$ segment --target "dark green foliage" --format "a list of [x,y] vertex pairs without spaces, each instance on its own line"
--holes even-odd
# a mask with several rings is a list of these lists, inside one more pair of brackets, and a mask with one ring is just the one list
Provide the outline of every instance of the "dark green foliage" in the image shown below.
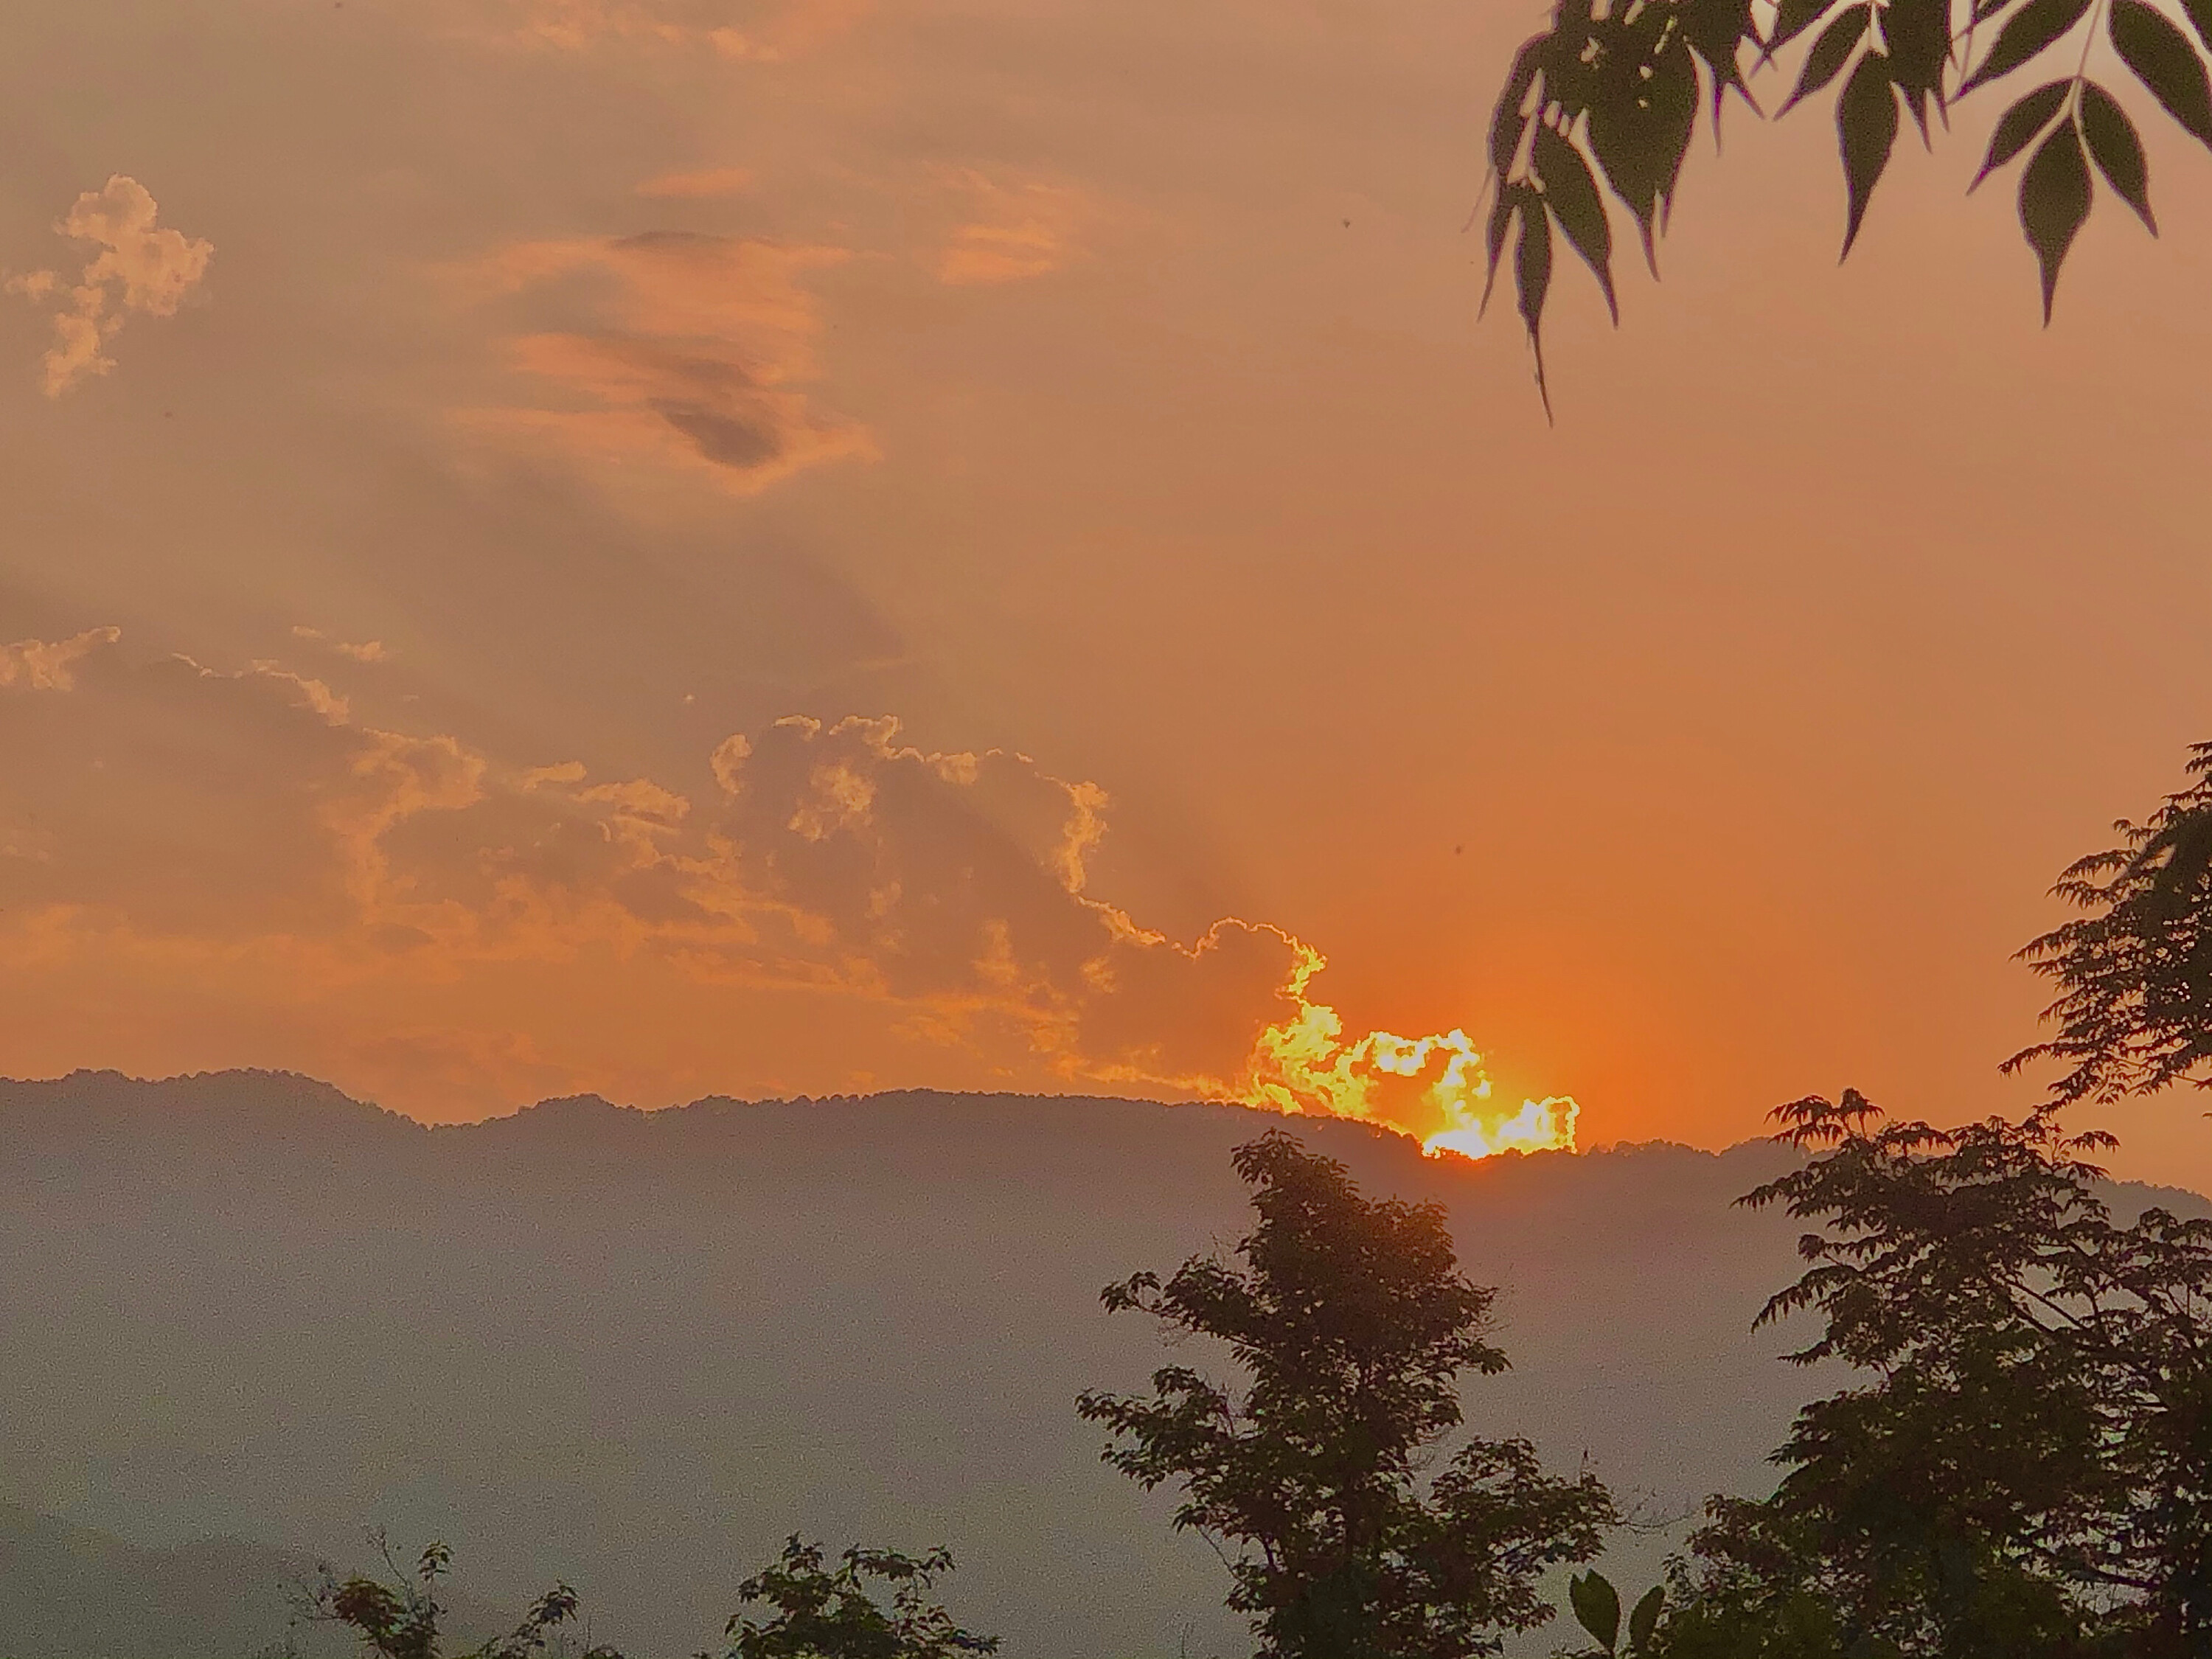
[[1533,1629],[1552,1616],[1534,1586],[1545,1567],[1589,1559],[1615,1514],[1603,1487],[1589,1475],[1571,1482],[1546,1476],[1526,1442],[1471,1440],[1425,1480],[1425,1455],[1461,1425],[1460,1376],[1504,1370],[1505,1357],[1485,1340],[1493,1295],[1461,1273],[1439,1206],[1365,1200],[1341,1167],[1278,1129],[1237,1150],[1237,1170],[1255,1188],[1255,1228],[1236,1248],[1242,1266],[1194,1256],[1166,1280],[1142,1273],[1103,1292],[1107,1308],[1151,1312],[1177,1330],[1225,1342],[1249,1382],[1233,1394],[1185,1366],[1158,1370],[1151,1398],[1085,1394],[1080,1413],[1114,1431],[1105,1459],[1149,1489],[1173,1481],[1184,1489],[1175,1524],[1202,1533],[1222,1551],[1235,1580],[1228,1605],[1250,1614],[1262,1659],[1459,1659],[1499,1650],[1500,1632]]
[[1594,1570],[1571,1577],[1569,1587],[1571,1607],[1577,1622],[1597,1644],[1595,1650],[1586,1653],[1562,1656],[1562,1659],[1611,1659],[1612,1656],[1634,1656],[1649,1653],[1665,1599],[1665,1587],[1654,1585],[1641,1597],[1627,1618],[1627,1644],[1621,1645],[1620,1600],[1610,1580]]
[[[937,1577],[953,1569],[951,1557],[940,1547],[918,1559],[883,1550],[847,1549],[835,1570],[828,1568],[821,1547],[793,1535],[787,1540],[777,1562],[739,1585],[740,1600],[772,1608],[774,1616],[763,1624],[738,1614],[728,1621],[729,1659],[955,1659],[955,1656],[994,1653],[999,1641],[963,1631],[930,1595]],[[873,1579],[891,1589],[890,1607],[879,1606],[866,1581]]]
[[2087,79],[2088,47],[2100,27],[2142,89],[2189,132],[2212,148],[2212,86],[2200,47],[2212,42],[2212,0],[2185,0],[2197,40],[2142,0],[1779,0],[1770,33],[1760,35],[1748,0],[1557,0],[1550,28],[1523,44],[1501,90],[1490,129],[1490,279],[1494,283],[1510,224],[1521,225],[1516,283],[1543,388],[1540,328],[1551,267],[1526,251],[1544,242],[1545,220],[1557,221],[1596,274],[1616,322],[1619,313],[1609,267],[1610,233],[1599,234],[1585,185],[1601,178],[1637,224],[1649,260],[1668,218],[1702,103],[1709,103],[1717,142],[1723,104],[1732,91],[1756,112],[1747,78],[1810,36],[1781,113],[1838,84],[1836,117],[1845,190],[1844,255],[1856,242],[1905,112],[1928,141],[1930,106],[1942,117],[1953,100],[2008,79],[2057,48],[2073,54],[2072,73],[2016,100],[1999,119],[1981,174],[2008,164],[2039,138],[2023,174],[2018,203],[2022,231],[2038,262],[2047,323],[2061,265],[2094,200],[2090,165],[2155,234],[2146,161],[2134,123],[2112,90]]
[[[411,1571],[399,1567],[383,1534],[371,1535],[392,1576],[390,1583],[359,1575],[340,1581],[327,1571],[308,1591],[302,1611],[308,1619],[345,1625],[358,1632],[368,1651],[381,1659],[441,1659],[440,1619],[446,1609],[438,1598],[437,1582],[450,1571],[450,1550],[436,1541],[424,1548]],[[520,1623],[507,1634],[492,1638],[459,1659],[534,1659],[555,1640],[558,1628],[574,1617],[580,1605],[575,1591],[565,1583],[557,1583],[534,1601]],[[614,1649],[602,1646],[588,1649],[582,1659],[622,1659]]]
[[2119,821],[2120,846],[2082,859],[2065,872],[2054,891],[2088,914],[2033,941],[2021,954],[2060,988],[2044,1017],[2057,1024],[2057,1034],[2007,1060],[2008,1072],[2040,1060],[2057,1060],[2069,1068],[2051,1086],[2053,1105],[2159,1091],[2180,1080],[2212,1086],[2212,744],[2196,745],[2187,769],[2195,781],[2141,824]]
[[1818,1157],[1746,1198],[1820,1224],[1800,1244],[1808,1271],[1768,1303],[1761,1321],[1812,1311],[1825,1322],[1796,1360],[1842,1359],[1870,1379],[1806,1407],[1775,1460],[1788,1470],[1771,1500],[1716,1499],[1675,1579],[1657,1653],[1793,1659],[1858,1652],[1961,1659],[2165,1659],[2212,1653],[2212,1227],[2154,1209],[2117,1226],[2093,1188],[2101,1172],[2082,1158],[2110,1139],[2064,1134],[2046,1113],[1940,1131],[1921,1122],[1891,1123],[1855,1091],[1838,1104],[1811,1097],[1779,1109],[1788,1139]]

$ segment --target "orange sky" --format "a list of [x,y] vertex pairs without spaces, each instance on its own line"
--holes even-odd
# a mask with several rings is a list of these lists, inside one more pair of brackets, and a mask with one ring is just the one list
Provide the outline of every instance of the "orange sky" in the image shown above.
[[[935,0],[86,1],[23,20],[0,74],[0,1073],[292,1066],[423,1117],[475,1116],[578,1088],[635,1102],[921,1085],[1204,1092],[1248,1074],[1304,944],[1328,958],[1309,990],[1358,1034],[1468,1032],[1505,1101],[1572,1094],[1584,1141],[1742,1139],[1777,1100],[1856,1085],[1895,1109],[1948,1119],[2024,1103],[1995,1062],[2033,1036],[2041,988],[2008,954],[2055,919],[2051,878],[2170,787],[2206,720],[2204,464],[2212,161],[2152,135],[2160,242],[2106,204],[2073,254],[2048,334],[2005,191],[1964,199],[1988,109],[1930,157],[1901,145],[1849,268],[1835,268],[1842,198],[1825,116],[1731,123],[1726,155],[1694,155],[1657,285],[1626,270],[1618,334],[1581,273],[1562,268],[1548,341],[1558,427],[1544,425],[1510,316],[1475,325],[1479,238],[1467,234],[1491,89],[1538,11],[1491,5]],[[2130,1171],[2212,1183],[2212,1126],[2179,1097],[2120,1115]]]

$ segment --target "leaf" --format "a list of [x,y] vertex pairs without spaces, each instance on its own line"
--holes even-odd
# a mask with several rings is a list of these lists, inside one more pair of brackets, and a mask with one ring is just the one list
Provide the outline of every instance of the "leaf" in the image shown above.
[[1926,106],[1931,96],[1941,107],[1944,101],[1943,78],[1950,44],[1949,0],[1893,0],[1881,17],[1883,37],[1892,64],[1892,78],[1908,100],[1924,141],[1927,137]]
[[[1691,56],[1676,34],[1663,32],[1648,44],[1632,37],[1624,40],[1606,83],[1589,105],[1588,134],[1590,151],[1614,191],[1636,217],[1646,256],[1656,270],[1655,232],[1662,210],[1671,200],[1695,125],[1698,105],[1698,72]],[[1664,27],[1668,13],[1654,6],[1643,15]]]
[[1847,258],[1862,225],[1872,192],[1890,157],[1899,124],[1899,112],[1886,56],[1869,51],[1853,72],[1838,100],[1837,118],[1840,148],[1848,193],[1847,227],[1840,258]]
[[1526,325],[1534,356],[1538,388],[1548,418],[1551,412],[1540,342],[1540,320],[1552,270],[1552,252],[1548,218],[1540,198],[1532,193],[1522,199],[1519,207],[1520,232],[1516,252],[1516,278],[1520,313]]
[[2028,0],[2008,20],[1988,54],[1960,88],[1960,95],[2014,70],[2045,50],[2080,21],[2087,11],[2091,0]]
[[2212,46],[2212,3],[2208,3],[2208,0],[2182,0],[2183,7],[2199,38],[2209,46]]
[[1492,207],[1486,229],[1487,267],[1485,287],[1479,313],[1486,313],[1504,251],[1505,238],[1514,210],[1516,191],[1501,190]]
[[2148,197],[2148,163],[2141,142],[2125,111],[2106,90],[2094,82],[2083,82],[2079,121],[2088,153],[2115,192],[2134,209],[2154,236],[2158,230]]
[[2091,179],[2079,132],[2071,119],[2059,125],[2043,142],[2022,173],[2018,209],[2023,229],[2040,265],[2045,325],[2050,320],[2060,265],[2091,208]]
[[1765,53],[1768,58],[1824,16],[1834,3],[1836,0],[1780,0],[1772,31],[1764,43]]
[[1871,3],[1854,5],[1827,26],[1808,52],[1796,88],[1778,112],[1778,118],[1809,94],[1820,90],[1834,79],[1867,32],[1872,15]]
[[1618,304],[1610,272],[1611,240],[1609,222],[1597,185],[1578,149],[1549,126],[1540,128],[1534,141],[1533,163],[1546,201],[1571,242],[1596,277],[1616,326],[1619,321]]
[[1619,1632],[1620,1609],[1618,1593],[1607,1577],[1594,1571],[1571,1577],[1569,1584],[1570,1601],[1577,1622],[1609,1653],[1613,1652]]
[[1553,44],[1553,37],[1542,34],[1525,42],[1516,55],[1512,70],[1500,93],[1493,112],[1490,137],[1491,165],[1502,179],[1509,171],[1528,121],[1522,110],[1540,70],[1545,49]]
[[2166,110],[2189,133],[2212,148],[2212,87],[2202,62],[2181,30],[2142,0],[2113,0],[2109,22],[2110,37],[2118,54]]
[[1646,1649],[1655,1631],[1664,1598],[1664,1587],[1655,1583],[1638,1601],[1630,1614],[1629,1629],[1632,1650],[1640,1654]]
[[2052,120],[2061,107],[2070,88],[2070,80],[2049,82],[2016,101],[1996,123],[1984,164],[1969,186],[1970,193],[1991,172],[2010,161]]

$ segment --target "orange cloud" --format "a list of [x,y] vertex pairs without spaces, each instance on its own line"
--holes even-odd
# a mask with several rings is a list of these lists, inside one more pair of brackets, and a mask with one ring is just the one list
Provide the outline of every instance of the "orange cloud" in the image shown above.
[[[1059,779],[1014,752],[924,750],[904,742],[896,719],[788,717],[718,744],[696,796],[647,778],[596,778],[577,762],[517,766],[447,734],[410,734],[363,725],[322,682],[264,664],[227,674],[177,658],[132,664],[111,629],[52,646],[26,641],[0,658],[0,742],[12,763],[0,799],[0,993],[21,1006],[80,983],[109,982],[137,1031],[196,1007],[195,1041],[220,1031],[238,1045],[206,1060],[267,1060],[246,1039],[264,1024],[320,1035],[308,1063],[432,1115],[508,1105],[520,1094],[589,1088],[669,1096],[744,1085],[726,1033],[733,1011],[797,995],[1030,1086],[1110,1085],[1153,1094],[1230,1097],[1448,1132],[1539,1145],[1488,1105],[1479,1059],[1461,1033],[1412,1042],[1382,1032],[1347,1043],[1334,1012],[1310,1000],[1321,955],[1280,928],[1227,918],[1186,945],[1086,890],[1110,802],[1096,785]],[[621,997],[644,984],[678,1030],[641,1030]]]
[[458,411],[464,427],[509,442],[549,443],[578,457],[617,464],[639,462],[694,470],[738,493],[751,493],[808,466],[874,452],[863,428],[815,410],[802,386],[817,374],[811,348],[821,330],[818,304],[799,280],[806,272],[843,262],[844,251],[677,232],[627,237],[520,242],[499,250],[464,272],[465,284],[483,298],[521,297],[572,318],[582,326],[514,335],[506,343],[508,365],[542,389],[534,402]]
[[732,167],[662,174],[641,183],[635,188],[638,195],[653,199],[709,199],[738,195],[752,187],[756,176],[750,168]]
[[578,52],[618,46],[705,50],[726,59],[775,63],[800,55],[842,35],[868,9],[867,0],[756,0],[756,4],[731,3],[729,0],[477,0],[458,21],[447,15],[439,20],[450,31],[496,42]]
[[963,202],[966,218],[950,231],[936,258],[935,272],[940,283],[958,286],[1003,283],[1044,276],[1060,270],[1079,253],[1075,236],[1091,211],[1086,197],[1068,186],[1031,181],[1007,184],[972,170],[956,170],[943,174],[943,184]]
[[152,196],[136,179],[117,173],[100,191],[83,192],[56,228],[58,234],[95,246],[98,250],[73,280],[49,270],[8,276],[0,286],[8,293],[40,304],[61,294],[66,303],[52,314],[57,339],[43,358],[43,388],[48,398],[58,398],[90,376],[106,374],[116,364],[106,353],[131,314],[171,317],[202,282],[215,252],[211,243],[157,226],[159,210]]

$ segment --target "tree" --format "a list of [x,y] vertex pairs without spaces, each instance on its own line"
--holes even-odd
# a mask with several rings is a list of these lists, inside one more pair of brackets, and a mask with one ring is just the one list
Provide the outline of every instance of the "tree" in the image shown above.
[[[359,1633],[368,1650],[381,1659],[441,1659],[441,1620],[447,1608],[438,1598],[437,1582],[450,1571],[451,1551],[441,1541],[425,1547],[411,1571],[398,1565],[386,1535],[380,1530],[370,1537],[392,1577],[389,1583],[358,1575],[340,1581],[325,1567],[319,1580],[308,1589],[302,1611],[309,1620],[347,1625]],[[558,1628],[576,1615],[580,1603],[574,1589],[558,1582],[533,1602],[520,1622],[508,1634],[491,1638],[460,1659],[534,1659],[555,1640]],[[622,1659],[612,1647],[595,1646],[587,1650],[583,1659]]]
[[2043,935],[2027,946],[2021,955],[2061,988],[2044,1017],[2057,1024],[2057,1034],[2005,1061],[2008,1073],[2039,1060],[2057,1060],[2068,1068],[2051,1087],[2052,1106],[2156,1091],[2184,1079],[2212,1087],[2212,743],[2194,745],[2187,769],[2193,781],[2142,823],[2118,821],[2121,846],[2081,859],[2063,873],[2054,891],[2089,914]]
[[[942,1547],[915,1559],[890,1551],[848,1548],[835,1571],[827,1567],[822,1547],[792,1535],[777,1561],[739,1586],[741,1601],[764,1604],[775,1615],[764,1625],[739,1614],[730,1619],[726,1632],[732,1643],[727,1659],[956,1659],[956,1656],[995,1652],[999,1640],[962,1631],[929,1595],[937,1576],[952,1570],[952,1559]],[[893,1590],[888,1610],[878,1605],[865,1581],[879,1580]]]
[[1500,93],[1491,126],[1487,253],[1492,285],[1511,238],[1516,290],[1543,391],[1540,325],[1553,266],[1553,227],[1591,270],[1617,322],[1609,217],[1599,178],[1631,216],[1650,267],[1704,107],[1718,143],[1723,107],[1731,95],[1758,113],[1750,78],[1809,35],[1781,113],[1836,85],[1834,112],[1846,192],[1842,253],[1849,255],[1907,114],[1926,144],[1931,111],[1948,131],[1949,104],[1995,83],[2014,84],[2051,52],[2061,52],[2061,72],[2015,99],[1997,118],[1975,185],[2024,155],[2017,191],[2018,217],[2039,268],[2045,320],[2049,321],[2061,264],[2091,210],[2096,175],[2155,233],[2144,149],[2120,96],[2088,74],[2091,50],[2101,34],[2136,84],[2192,137],[2212,148],[2212,84],[2201,48],[2212,44],[2212,0],[2179,0],[2189,29],[2147,0],[1779,0],[1763,30],[1750,0],[1557,0],[1551,27],[1520,48]]
[[1788,1471],[1769,1500],[1715,1499],[1676,1576],[1656,1652],[1676,1659],[1812,1659],[1856,1652],[1981,1659],[2175,1659],[2212,1652],[2212,1224],[2151,1208],[2123,1227],[2094,1190],[2103,1172],[2082,1156],[2112,1144],[2107,1135],[2066,1135],[2048,1110],[1948,1130],[1893,1121],[1851,1091],[1838,1105],[1814,1097],[1778,1109],[1787,1140],[1817,1157],[1745,1198],[1820,1224],[1800,1243],[1807,1272],[1767,1303],[1759,1321],[1812,1310],[1825,1324],[1796,1361],[1842,1360],[1871,1379],[1806,1407],[1774,1460]]
[[1236,1150],[1235,1168],[1252,1188],[1257,1224],[1236,1249],[1242,1265],[1193,1256],[1168,1279],[1141,1272],[1102,1292],[1108,1310],[1150,1312],[1173,1329],[1222,1341],[1248,1380],[1234,1393],[1182,1365],[1158,1370],[1150,1398],[1085,1393],[1078,1409],[1113,1432],[1103,1458],[1148,1489],[1175,1481],[1185,1492],[1174,1525],[1202,1533],[1225,1557],[1234,1582],[1228,1605],[1250,1615],[1262,1659],[1451,1659],[1498,1651],[1500,1632],[1531,1629],[1552,1616],[1534,1583],[1547,1566],[1590,1559],[1616,1514],[1603,1486],[1586,1474],[1573,1482],[1547,1477],[1526,1441],[1469,1440],[1430,1479],[1422,1466],[1461,1422],[1460,1376],[1505,1370],[1505,1355],[1485,1340],[1494,1294],[1460,1273],[1440,1206],[1365,1200],[1341,1166],[1277,1129]]

